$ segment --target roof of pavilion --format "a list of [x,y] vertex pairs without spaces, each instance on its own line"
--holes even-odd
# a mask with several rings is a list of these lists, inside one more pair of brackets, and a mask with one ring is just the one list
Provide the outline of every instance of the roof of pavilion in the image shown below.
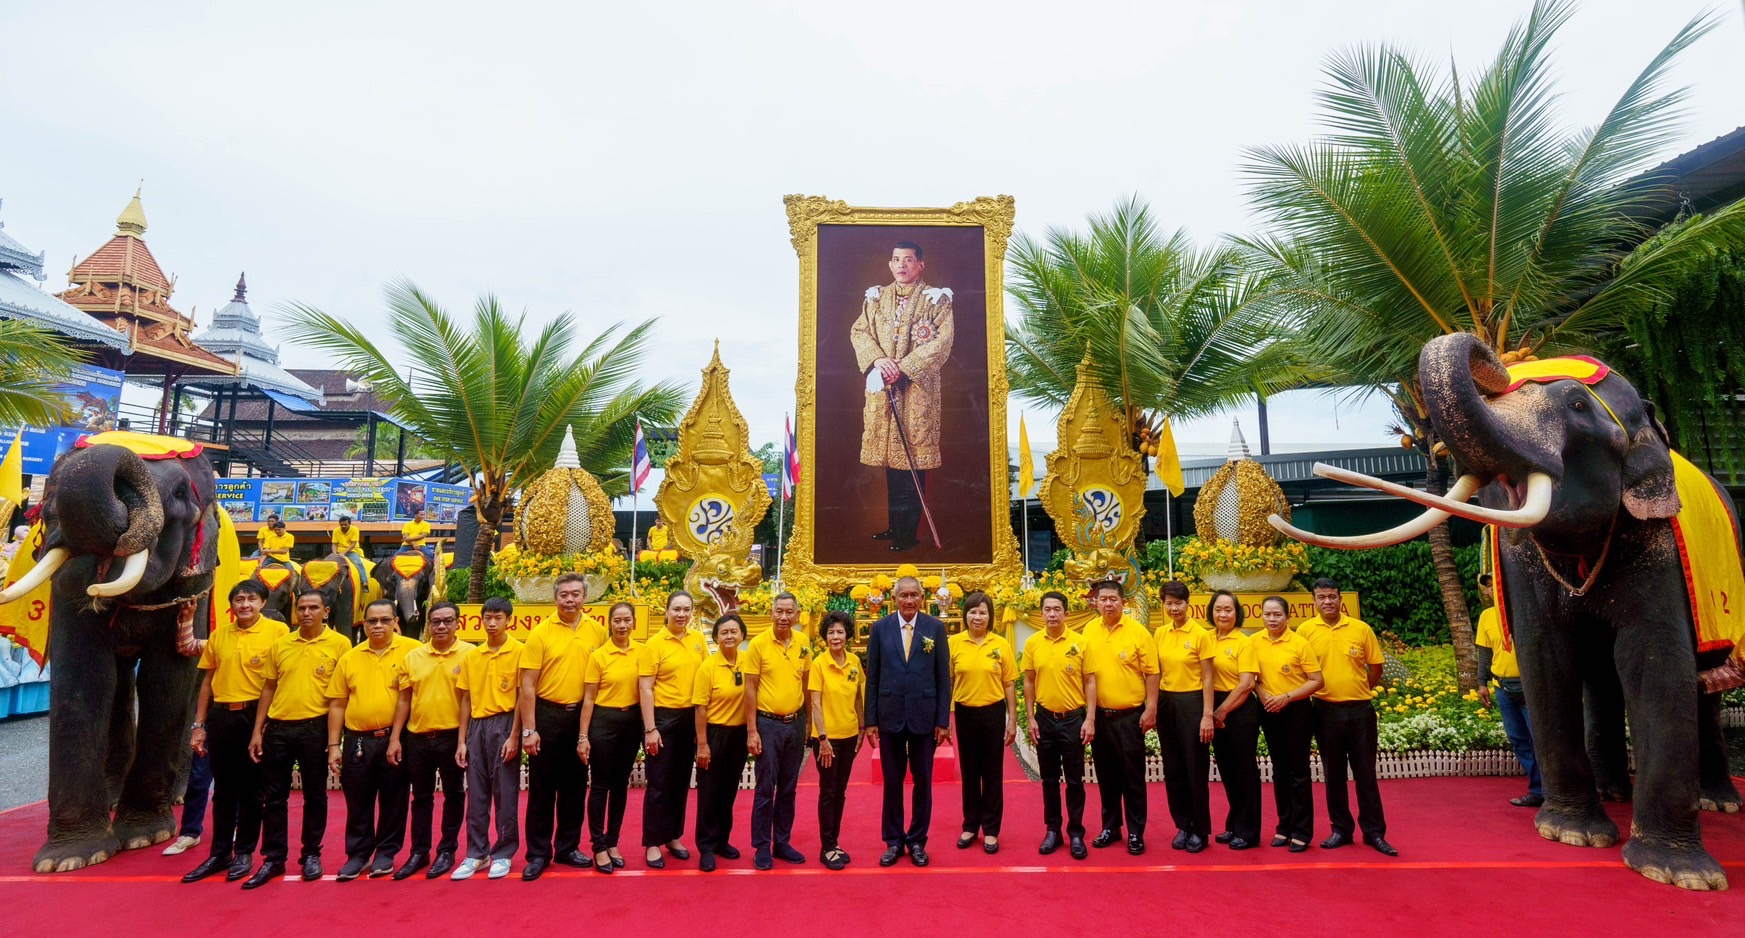
[[233,359],[240,355],[241,373],[237,378],[199,378],[188,383],[208,387],[240,384],[244,386],[284,393],[318,404],[323,402],[323,392],[281,367],[278,348],[268,343],[262,331],[260,318],[247,304],[247,282],[244,276],[239,278],[232,300],[215,314],[209,327],[196,336],[195,340],[201,347]]
[[46,281],[42,253],[32,253],[21,243],[0,229],[0,316],[32,322],[80,343],[90,343],[124,351],[128,346],[127,337],[94,321],[77,309],[35,286],[30,281]]

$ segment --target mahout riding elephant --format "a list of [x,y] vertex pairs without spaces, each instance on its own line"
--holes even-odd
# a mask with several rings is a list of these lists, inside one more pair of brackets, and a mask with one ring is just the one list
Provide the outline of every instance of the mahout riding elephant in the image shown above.
[[354,643],[360,640],[362,613],[369,602],[382,596],[380,584],[371,578],[372,568],[367,561],[360,563],[352,556],[333,553],[322,560],[307,561],[302,566],[298,590],[312,589],[321,593],[327,601],[330,610],[328,626],[350,637]]
[[[32,863],[38,873],[73,870],[105,861],[119,850],[141,848],[170,839],[177,828],[172,808],[178,777],[189,756],[186,740],[198,678],[195,638],[207,635],[211,622],[210,594],[216,585],[225,589],[237,579],[235,534],[214,498],[214,471],[198,443],[122,431],[88,436],[53,465],[41,506],[38,547],[10,587],[0,593],[0,603],[47,604],[46,648],[50,664],[48,836]],[[218,571],[222,542],[226,569]]]
[[[402,547],[398,552],[375,565],[370,577],[380,586],[381,596],[394,601],[399,618],[401,633],[418,640],[422,634],[425,611],[431,601],[433,586],[446,571],[421,550],[413,547]],[[438,541],[436,555],[440,560],[443,556]]]
[[[1541,836],[1573,845],[1603,847],[1617,843],[1620,831],[1603,810],[1584,730],[1584,688],[1603,739],[1627,709],[1636,763],[1632,835],[1621,851],[1626,864],[1651,879],[1697,890],[1727,888],[1726,874],[1701,843],[1698,802],[1737,806],[1740,797],[1727,778],[1719,722],[1719,692],[1745,680],[1739,658],[1740,611],[1692,584],[1741,581],[1737,525],[1713,481],[1671,452],[1664,428],[1630,383],[1595,359],[1578,357],[1525,362],[1509,367],[1475,335],[1459,334],[1435,338],[1420,353],[1419,376],[1428,417],[1462,474],[1446,499],[1334,470],[1323,474],[1402,495],[1430,507],[1425,517],[1387,533],[1352,539],[1309,538],[1329,546],[1375,546],[1406,539],[1453,514],[1505,528],[1495,540],[1500,604],[1514,638],[1546,797],[1534,821]],[[1601,762],[1610,794],[1626,796],[1620,746]],[[1486,507],[1465,503],[1482,488]]]

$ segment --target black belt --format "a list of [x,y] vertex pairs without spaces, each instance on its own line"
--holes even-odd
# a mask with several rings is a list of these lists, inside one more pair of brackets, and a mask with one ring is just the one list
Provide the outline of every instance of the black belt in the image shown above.
[[1057,712],[1041,707],[1037,707],[1038,712],[1057,720],[1065,720],[1077,717],[1082,717],[1085,713],[1085,707],[1080,707],[1069,711],[1061,712]]
[[610,706],[603,706],[595,704],[595,712],[624,713],[629,713],[639,710],[639,705],[634,705],[618,707]]
[[981,711],[999,708],[1004,709],[1004,701],[998,701],[994,703],[985,705],[979,705],[957,704],[956,709],[960,711]]
[[415,735],[425,739],[437,739],[452,734],[458,734],[458,727],[444,730],[440,730],[416,733]]
[[214,706],[221,710],[232,711],[240,711],[253,708],[258,702],[258,698],[246,701],[233,703],[227,702],[215,702]]
[[303,726],[320,722],[324,722],[329,718],[325,715],[315,717],[292,720],[285,720],[270,718],[266,721],[268,726],[291,727]]
[[567,711],[571,711],[579,709],[581,703],[571,703],[567,704],[551,701],[545,698],[536,698],[537,702],[546,706]]
[[776,722],[786,724],[795,722],[801,716],[798,712],[782,715],[762,710],[757,710],[757,715],[759,719],[767,719]]
[[373,730],[363,730],[365,731],[352,730],[348,728],[346,732],[351,735],[357,737],[371,737],[376,738],[385,737],[390,734],[390,728],[384,728]]
[[1117,717],[1138,711],[1142,708],[1136,706],[1125,708],[1098,708],[1098,715],[1105,717]]

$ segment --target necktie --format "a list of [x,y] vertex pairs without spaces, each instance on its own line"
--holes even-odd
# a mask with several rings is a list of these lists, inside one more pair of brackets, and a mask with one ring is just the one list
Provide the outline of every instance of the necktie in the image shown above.
[[905,660],[909,659],[913,635],[913,625],[910,623],[903,623],[902,628],[903,647]]

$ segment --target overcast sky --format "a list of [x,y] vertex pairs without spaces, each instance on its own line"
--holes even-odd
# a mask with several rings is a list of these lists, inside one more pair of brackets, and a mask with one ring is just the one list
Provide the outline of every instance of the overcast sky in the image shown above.
[[[1314,133],[1312,94],[1328,54],[1357,43],[1393,42],[1472,74],[1493,55],[1527,0],[1276,2],[949,2],[894,4],[811,2],[523,3],[191,3],[156,2],[0,4],[0,195],[7,232],[49,256],[50,288],[64,289],[66,269],[102,244],[141,177],[153,253],[179,280],[174,302],[204,323],[245,269],[258,313],[296,300],[378,329],[381,284],[407,276],[460,312],[487,290],[538,323],[571,309],[590,333],[614,322],[659,317],[659,351],[647,374],[695,382],[716,337],[756,441],[775,438],[793,399],[798,270],[780,197],[787,192],[826,195],[862,205],[943,205],[985,194],[1014,194],[1020,231],[1075,225],[1135,192],[1162,218],[1204,240],[1252,226],[1238,170],[1243,146],[1304,139]],[[1593,124],[1643,65],[1704,2],[1589,0],[1561,34],[1555,59],[1569,126]],[[1723,26],[1687,55],[1674,76],[1693,87],[1687,132],[1667,158],[1745,123],[1745,36],[1738,3],[1727,1]],[[1391,444],[1386,412],[1299,393],[1272,407],[1275,449]],[[1230,432],[1228,416],[1177,429],[1184,454],[1222,452]],[[1031,442],[1050,448],[1053,416],[1030,409]],[[328,365],[300,349],[283,349],[290,367]],[[1252,411],[1240,414],[1251,444],[1257,442]]]

